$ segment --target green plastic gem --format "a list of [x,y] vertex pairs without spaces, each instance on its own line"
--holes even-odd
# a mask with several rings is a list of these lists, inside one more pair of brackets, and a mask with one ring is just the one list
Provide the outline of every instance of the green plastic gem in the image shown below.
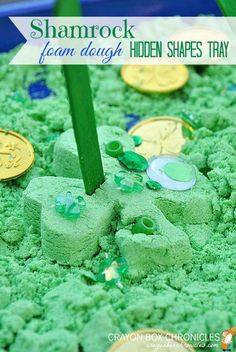
[[121,283],[123,276],[127,273],[128,269],[128,267],[127,263],[125,259],[121,257],[122,258],[118,258],[115,260],[112,258],[108,258],[103,261],[100,265],[99,267],[99,271],[97,277],[97,281],[100,282],[106,283],[108,287],[113,287]]
[[182,132],[184,137],[191,139],[193,139],[193,134],[192,130],[191,130],[185,126],[182,126]]
[[160,183],[153,180],[150,180],[146,182],[147,189],[148,188],[152,190],[156,190],[154,191],[161,189],[162,187]]
[[135,135],[133,136],[132,137],[132,138],[136,147],[140,146],[142,143],[143,142],[142,137]]
[[183,163],[169,162],[164,165],[162,169],[167,176],[172,179],[176,181],[185,182],[191,181],[192,180],[194,176],[194,172],[192,167],[190,165]]
[[71,192],[67,192],[66,196],[60,195],[56,197],[55,202],[55,209],[58,213],[63,215],[66,219],[78,219],[83,211],[84,211],[86,205],[85,201],[83,197],[79,196],[75,199],[72,195]]
[[143,217],[138,218],[136,222],[133,226],[132,229],[132,233],[143,233],[147,235],[153,235],[156,230],[156,224],[152,218],[145,216],[141,216]]
[[119,161],[124,165],[130,170],[135,171],[144,171],[146,170],[148,166],[148,162],[143,156],[131,151],[128,151],[118,157]]
[[124,170],[122,170],[120,171],[114,175],[114,180],[119,190],[123,191],[125,193],[141,192],[143,190],[144,186],[143,182],[143,178],[141,175],[134,173],[129,172]]
[[105,145],[105,149],[107,154],[113,157],[117,158],[118,156],[123,154],[123,148],[122,144],[118,141],[114,140],[116,141],[112,141]]
[[187,111],[182,111],[181,116],[182,114],[182,120],[189,124],[190,125],[194,128],[196,129],[201,127],[200,123],[197,117],[196,117],[190,113],[186,112]]

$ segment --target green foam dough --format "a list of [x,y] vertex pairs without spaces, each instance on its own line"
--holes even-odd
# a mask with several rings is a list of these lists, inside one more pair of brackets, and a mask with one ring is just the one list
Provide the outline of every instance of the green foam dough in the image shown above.
[[[116,236],[112,231],[100,239],[101,250],[90,260],[86,260],[81,267],[63,266],[51,261],[42,253],[40,232],[27,225],[21,235],[16,237],[15,222],[8,229],[6,220],[14,215],[20,221],[28,219],[33,221],[34,216],[26,216],[22,209],[22,193],[32,179],[41,176],[55,175],[52,165],[54,140],[64,131],[71,127],[71,120],[63,75],[60,66],[47,66],[47,75],[40,67],[7,65],[20,48],[16,48],[13,52],[1,54],[0,80],[1,108],[0,120],[1,128],[18,131],[28,138],[33,143],[36,153],[36,163],[32,170],[24,176],[10,183],[0,183],[0,287],[4,288],[0,294],[1,307],[0,316],[0,352],[64,352],[72,346],[72,351],[81,349],[85,352],[105,352],[108,344],[106,320],[110,326],[109,332],[127,333],[141,328],[156,327],[178,333],[218,333],[235,324],[235,273],[236,259],[235,255],[236,181],[235,173],[236,157],[235,150],[236,118],[235,92],[227,91],[228,84],[236,81],[236,71],[234,66],[208,66],[202,75],[196,74],[194,66],[189,68],[192,79],[181,94],[164,96],[142,95],[125,85],[120,76],[120,66],[90,66],[95,110],[98,125],[107,124],[125,127],[125,114],[134,113],[142,117],[161,115],[179,115],[184,108],[198,116],[203,127],[194,133],[196,138],[183,147],[183,152],[188,158],[206,177],[197,174],[197,183],[191,192],[156,192],[149,190],[145,197],[152,193],[159,193],[155,203],[170,222],[189,236],[193,253],[191,261],[181,268],[155,266],[145,278],[136,281],[125,279],[123,291],[117,288],[107,291],[102,284],[95,284],[79,274],[83,272],[94,274],[105,253],[120,254],[115,242]],[[44,75],[48,86],[55,92],[54,96],[41,100],[31,101],[27,94],[27,85],[33,82],[39,72]],[[127,232],[135,217],[147,212],[146,203],[136,205],[134,197],[130,202],[132,209],[121,210],[122,226]],[[14,91],[26,98],[24,104],[13,100]],[[40,203],[35,198],[31,210],[40,215]],[[25,301],[38,304],[40,309],[29,309]],[[40,217],[35,216],[36,222],[40,226]],[[23,324],[23,316],[28,317]],[[116,218],[113,225],[116,230]],[[27,314],[21,311],[26,308]],[[85,284],[78,285],[75,281]]]
[[[199,175],[198,185],[192,190],[181,192],[175,192],[162,189],[157,193],[146,189],[139,193],[125,194],[117,189],[114,180],[114,174],[120,166],[118,160],[108,157],[115,165],[106,176],[108,180],[91,196],[85,196],[82,181],[77,179],[58,177],[45,177],[32,179],[24,194],[24,208],[27,223],[41,231],[42,243],[42,249],[45,256],[62,264],[80,266],[84,260],[91,258],[99,251],[99,242],[101,238],[111,231],[111,225],[118,216],[124,224],[124,229],[119,231],[113,230],[116,234],[116,241],[121,253],[127,260],[129,267],[129,275],[141,277],[150,272],[155,265],[181,265],[188,262],[191,258],[191,249],[188,237],[183,231],[175,227],[171,222],[201,223],[211,221],[212,215],[211,199],[202,190],[207,182],[206,178]],[[66,219],[56,212],[53,206],[56,195],[66,194],[69,190],[75,198],[79,195],[85,197],[86,207],[79,220],[70,220]],[[156,220],[158,230],[152,237],[140,234],[132,234],[129,229],[134,223],[136,218],[142,215],[150,216]],[[60,155],[60,159],[64,160],[67,152],[73,148],[75,141],[66,139],[64,134],[57,142],[65,152]],[[114,129],[110,129],[110,136],[114,139]],[[55,148],[55,158],[57,158],[57,152]],[[105,127],[108,141],[108,131]],[[134,256],[138,252],[141,256]],[[127,140],[132,138],[125,136]],[[72,163],[70,169],[74,168]],[[120,133],[119,129],[115,130]]]

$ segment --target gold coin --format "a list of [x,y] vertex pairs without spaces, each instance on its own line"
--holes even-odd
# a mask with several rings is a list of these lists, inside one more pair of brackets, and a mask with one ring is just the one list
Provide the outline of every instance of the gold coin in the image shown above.
[[182,146],[187,142],[188,138],[184,136],[183,131],[184,126],[190,133],[194,130],[189,124],[178,118],[170,116],[161,116],[159,117],[150,118],[139,123],[130,129],[129,132],[130,136],[136,135],[141,137],[143,141],[141,145],[135,148],[136,152],[144,156],[148,159],[153,156],[165,154],[178,154],[181,150]]
[[110,348],[108,352],[170,352],[194,352],[193,347],[188,344],[176,335],[164,331],[153,329],[148,329],[146,330],[140,330],[133,333],[127,335],[123,338],[118,341]]
[[0,181],[4,181],[11,180],[17,178],[21,176],[30,169],[34,161],[34,151],[32,145],[22,136],[17,133],[11,131],[7,131],[0,129]]
[[173,91],[177,90],[181,88],[185,85],[189,78],[189,72],[186,66],[181,64],[176,65],[124,65],[121,70],[122,77],[126,84],[134,88],[139,91],[147,93],[169,93]]

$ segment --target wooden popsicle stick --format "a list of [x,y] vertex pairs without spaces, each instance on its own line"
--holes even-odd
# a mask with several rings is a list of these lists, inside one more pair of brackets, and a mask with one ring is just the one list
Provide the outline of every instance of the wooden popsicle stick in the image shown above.
[[228,17],[232,16],[236,16],[236,0],[217,0],[217,2],[223,14]]
[[[90,195],[94,193],[95,191],[105,180],[104,175],[96,128],[96,124],[93,106],[92,96],[89,79],[88,67],[85,65],[64,65],[63,68],[65,75],[73,124],[75,139],[77,144],[83,180],[86,193]],[[71,16],[75,17],[80,16],[80,8],[78,0],[58,0],[55,9],[56,16],[70,17]]]

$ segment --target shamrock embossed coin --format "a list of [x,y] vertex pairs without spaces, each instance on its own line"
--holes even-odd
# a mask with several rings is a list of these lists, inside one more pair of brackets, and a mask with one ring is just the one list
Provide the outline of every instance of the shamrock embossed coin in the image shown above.
[[183,128],[189,132],[189,134],[192,134],[193,128],[187,122],[175,117],[171,116],[161,116],[157,117],[150,118],[139,123],[129,130],[129,134],[132,136],[139,135],[142,139],[142,145],[136,146],[135,151],[148,159],[153,156],[157,155],[166,154],[178,154],[183,146],[189,138],[187,136],[185,132],[184,134]]

